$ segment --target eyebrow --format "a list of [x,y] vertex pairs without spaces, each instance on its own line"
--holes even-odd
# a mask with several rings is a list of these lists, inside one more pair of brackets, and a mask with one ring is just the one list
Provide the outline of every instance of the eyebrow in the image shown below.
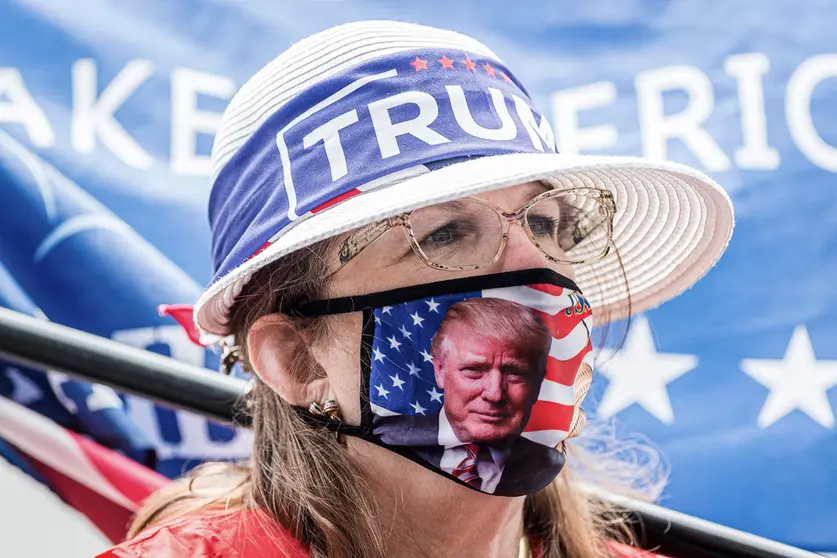
[[511,370],[520,372],[527,373],[531,372],[532,368],[528,362],[516,361],[512,362],[505,363],[500,369],[505,372]]
[[490,362],[486,359],[470,358],[465,360],[460,364],[459,368],[484,368],[490,366]]
[[526,191],[526,198],[529,199],[541,194],[545,192],[553,189],[544,184],[540,183],[539,184],[530,186]]
[[458,210],[464,208],[469,204],[462,199],[458,199],[439,203],[428,207],[444,207],[449,209]]
[[[462,368],[486,368],[492,364],[486,359],[481,359],[478,357],[471,357],[463,360],[459,367]],[[506,369],[513,368],[528,371],[530,368],[528,360],[524,359],[511,358],[501,366],[501,369]]]

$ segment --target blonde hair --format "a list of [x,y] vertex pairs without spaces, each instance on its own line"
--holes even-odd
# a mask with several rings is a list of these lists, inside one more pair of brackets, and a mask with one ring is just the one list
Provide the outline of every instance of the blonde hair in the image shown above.
[[229,463],[217,462],[203,464],[193,469],[188,476],[176,479],[149,496],[134,516],[126,536],[129,540],[147,527],[159,523],[167,518],[182,516],[197,512],[223,511],[242,507],[245,503],[250,478],[249,467]]
[[[307,424],[291,405],[257,378],[247,400],[253,421],[254,449],[249,465],[207,464],[149,498],[130,527],[130,536],[167,518],[192,513],[210,513],[235,506],[262,509],[307,547],[312,558],[384,558],[384,543],[380,533],[377,507],[344,443],[327,430]],[[568,444],[570,464],[551,485],[525,499],[525,531],[542,545],[542,558],[603,558],[610,555],[608,541],[635,543],[626,515],[580,489],[580,481],[638,496],[657,497],[665,479],[656,452],[641,442],[632,442],[617,451],[600,449],[613,447],[613,431],[594,432],[585,442],[598,448],[594,455],[576,442]],[[333,238],[291,255],[256,273],[234,308],[231,321],[237,344],[245,348],[247,331],[259,317],[323,296],[324,254],[334,246]],[[327,325],[318,317],[299,324],[313,334],[315,341],[325,339]]]

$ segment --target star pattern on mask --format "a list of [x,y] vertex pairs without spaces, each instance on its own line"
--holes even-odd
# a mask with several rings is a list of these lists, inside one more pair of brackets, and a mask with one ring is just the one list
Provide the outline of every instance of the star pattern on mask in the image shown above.
[[427,410],[426,408],[422,407],[420,403],[417,401],[415,402],[410,404],[410,405],[415,413],[418,414],[424,415]]
[[391,379],[393,383],[393,387],[397,388],[403,391],[403,386],[405,383],[398,375],[398,374],[393,375],[395,376],[390,376]]
[[399,330],[404,337],[409,340],[412,336],[412,333],[407,330],[406,329],[402,324]]
[[373,350],[373,356],[375,361],[383,361],[385,356],[383,352],[382,352],[376,348],[374,349]]
[[401,342],[400,342],[396,339],[394,335],[386,339],[389,341],[391,349],[395,349],[396,351],[400,351]]

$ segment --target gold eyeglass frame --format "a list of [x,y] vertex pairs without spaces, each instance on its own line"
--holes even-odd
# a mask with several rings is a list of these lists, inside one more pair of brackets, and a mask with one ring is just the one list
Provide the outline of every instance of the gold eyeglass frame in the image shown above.
[[[616,210],[615,201],[610,191],[591,187],[578,187],[574,188],[551,190],[538,195],[514,212],[507,212],[492,204],[474,197],[468,197],[463,199],[480,204],[493,210],[500,218],[502,225],[502,237],[497,251],[493,258],[483,263],[464,266],[448,266],[434,262],[425,255],[413,231],[410,218],[414,210],[373,223],[352,234],[341,243],[339,254],[341,267],[349,262],[363,250],[389,230],[400,226],[409,241],[412,249],[425,265],[439,270],[475,270],[498,261],[506,247],[510,223],[515,222],[524,229],[529,239],[547,259],[555,263],[576,265],[588,262],[601,260],[609,254],[613,244],[613,220]],[[595,200],[599,209],[604,216],[604,221],[582,232],[581,239],[603,223],[607,226],[607,242],[601,253],[596,256],[582,260],[566,260],[553,257],[543,249],[535,238],[528,224],[527,213],[530,208],[540,201],[569,194],[577,194],[587,196]]]

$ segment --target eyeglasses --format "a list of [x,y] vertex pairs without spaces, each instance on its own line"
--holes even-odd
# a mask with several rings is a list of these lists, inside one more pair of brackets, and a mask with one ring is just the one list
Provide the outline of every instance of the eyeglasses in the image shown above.
[[575,265],[599,260],[607,256],[612,246],[613,222],[615,203],[612,194],[606,190],[591,188],[573,188],[548,191],[539,195],[515,212],[507,212],[478,198],[465,198],[418,209],[374,223],[357,231],[342,242],[339,254],[341,264],[347,263],[391,228],[401,227],[413,250],[427,266],[444,270],[472,270],[494,263],[501,257],[507,242],[510,223],[516,222],[525,230],[531,242],[552,262]]

